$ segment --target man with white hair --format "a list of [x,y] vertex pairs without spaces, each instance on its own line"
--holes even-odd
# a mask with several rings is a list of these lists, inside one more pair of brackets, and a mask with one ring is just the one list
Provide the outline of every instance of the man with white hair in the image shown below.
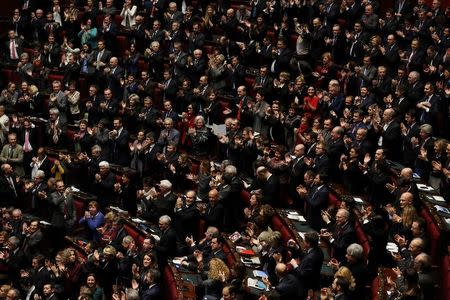
[[149,199],[145,198],[141,201],[145,202],[146,211],[143,213],[143,217],[149,221],[156,222],[161,215],[172,215],[174,212],[175,204],[178,197],[172,191],[172,183],[168,180],[164,179],[151,190],[149,194]]
[[109,202],[113,199],[114,194],[114,190],[115,176],[110,170],[110,164],[106,161],[101,161],[99,164],[99,172],[95,174],[93,183],[92,187],[92,191],[98,198],[98,202],[101,208],[104,208],[110,204]]
[[225,167],[222,177],[223,183],[216,188],[219,192],[219,202],[223,203],[224,211],[224,215],[223,230],[226,232],[232,232],[236,230],[238,225],[242,220],[242,213],[243,209],[242,204],[240,200],[240,193],[242,189],[242,185],[240,180],[237,175],[237,171],[236,167],[232,165],[229,165]]
[[167,264],[167,258],[175,256],[177,251],[177,242],[176,244],[177,239],[175,230],[171,226],[171,219],[168,215],[164,215],[159,218],[158,226],[161,232],[160,236],[160,240],[158,244],[155,248],[157,257],[158,265],[160,269]]

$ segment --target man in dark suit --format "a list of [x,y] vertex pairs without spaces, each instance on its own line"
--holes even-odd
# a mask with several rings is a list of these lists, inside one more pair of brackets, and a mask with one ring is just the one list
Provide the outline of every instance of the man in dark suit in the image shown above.
[[307,219],[309,224],[314,230],[319,231],[322,227],[323,222],[321,217],[322,211],[327,208],[329,190],[325,184],[327,180],[327,176],[323,174],[317,174],[314,179],[312,187],[308,192],[307,188],[301,185],[297,189],[297,191],[302,198],[306,200],[307,204]]
[[48,40],[45,44],[43,48],[42,57],[43,57],[42,62],[45,67],[51,68],[55,68],[59,66],[61,60],[60,57],[60,53],[61,49],[59,45],[56,43],[54,35],[48,35]]
[[173,217],[174,215],[174,228],[177,233],[177,237],[180,242],[184,242],[186,237],[193,235],[196,228],[196,222],[199,218],[200,215],[195,203],[196,201],[196,192],[192,190],[187,191],[183,198],[179,197],[176,202]]
[[424,87],[424,92],[425,96],[416,106],[419,111],[419,115],[420,115],[419,119],[421,123],[427,123],[432,125],[433,129],[437,132],[439,132],[439,117],[442,106],[441,99],[439,95],[435,94],[435,86],[431,82],[427,82]]
[[389,108],[384,110],[383,115],[383,126],[379,125],[379,124],[374,128],[379,137],[378,142],[378,146],[382,147],[388,151],[387,154],[388,157],[394,160],[399,160],[401,157],[401,143],[398,142],[401,140],[401,131],[399,123],[394,119],[395,113],[393,109]]
[[109,61],[109,67],[104,68],[105,84],[106,82],[105,87],[109,89],[112,91],[114,95],[122,95],[123,93],[123,89],[121,85],[121,80],[124,75],[124,70],[123,68],[119,66],[118,58],[116,57],[111,57]]
[[152,222],[156,222],[161,215],[173,215],[174,210],[177,199],[177,195],[172,192],[172,184],[169,180],[161,180],[159,184],[157,184],[157,188],[154,193],[152,191],[143,201],[146,208],[144,212],[144,217]]
[[259,74],[256,76],[255,81],[253,88],[253,90],[262,92],[266,97],[270,95],[273,88],[273,80],[269,75],[269,70],[267,65],[262,65],[259,70]]
[[379,66],[377,70],[377,75],[372,81],[372,92],[376,95],[378,99],[382,99],[392,92],[392,80],[387,74],[387,70],[385,66]]
[[413,8],[409,0],[399,0],[395,2],[393,8],[394,13],[397,18],[406,19],[412,16],[413,12]]
[[106,49],[111,49],[111,51],[115,54],[118,49],[117,44],[118,46],[117,39],[117,28],[116,24],[112,21],[112,16],[110,15],[106,15],[103,20],[102,26],[98,31],[98,36],[104,41]]
[[114,192],[115,175],[111,172],[109,167],[109,163],[105,161],[101,161],[99,164],[99,172],[95,174],[94,179],[92,186],[92,192],[97,196],[99,204],[101,208],[107,207],[114,195],[113,190]]
[[349,47],[348,48],[348,53],[351,59],[355,61],[358,64],[362,63],[363,58],[365,51],[363,47],[367,42],[368,38],[368,34],[364,30],[362,22],[356,21],[354,24],[354,32],[350,34],[347,34],[347,39]]
[[319,142],[315,145],[314,150],[315,154],[313,158],[308,157],[305,161],[305,162],[308,166],[310,170],[311,169],[316,173],[328,174],[329,168],[330,170],[329,159],[327,153],[327,148],[325,143],[323,142]]
[[178,82],[176,78],[173,75],[172,71],[168,70],[165,70],[163,74],[163,82],[158,84],[158,86],[162,91],[162,97],[164,101],[169,100],[174,101],[172,100],[176,99],[176,95],[178,91]]
[[20,239],[16,236],[11,236],[8,240],[7,244],[8,246],[8,256],[6,262],[8,266],[8,271],[10,275],[10,280],[18,282],[21,276],[20,274],[20,270],[26,268],[27,264],[25,256],[22,250],[20,250]]
[[400,62],[399,50],[398,46],[396,42],[396,39],[394,34],[389,34],[387,37],[385,46],[381,48],[381,51],[383,55],[383,60],[388,68],[389,75],[392,76],[396,75],[396,72]]
[[309,290],[318,291],[320,288],[321,270],[324,258],[324,254],[319,246],[319,237],[318,233],[312,231],[305,233],[304,238],[305,246],[302,250],[304,251],[304,255],[301,259],[300,265],[295,259],[291,259],[291,264],[293,268],[293,272],[299,281],[301,289],[301,297],[306,298]]
[[174,122],[170,117],[166,117],[164,120],[164,127],[165,127],[161,132],[159,136],[157,144],[161,147],[165,147],[171,142],[178,144],[180,137],[180,132],[176,129],[174,127]]
[[8,207],[15,204],[18,198],[19,188],[14,175],[14,171],[10,164],[4,162],[1,167],[2,174],[0,178],[0,202],[2,207]]
[[330,171],[329,175],[339,177],[339,164],[341,156],[346,150],[345,145],[343,139],[344,134],[344,130],[341,126],[337,126],[332,129],[329,142],[327,146],[327,155],[329,159]]
[[158,265],[161,270],[167,265],[167,258],[175,256],[177,252],[177,236],[175,230],[171,226],[171,219],[168,215],[164,215],[159,218],[159,228],[161,232],[159,244],[155,248],[158,261]]
[[38,294],[42,295],[43,293],[43,288],[45,284],[51,281],[50,273],[46,267],[44,265],[45,261],[45,257],[43,255],[39,254],[32,254],[34,255],[32,261],[31,266],[32,264],[31,277],[32,281],[34,286],[35,286],[35,292]]
[[15,34],[14,30],[10,30],[9,32],[8,30],[8,41],[5,42],[5,50],[6,62],[16,65],[19,61],[21,55],[23,51],[23,39],[20,38],[15,36]]
[[410,166],[413,165],[415,160],[417,156],[414,149],[414,145],[412,144],[411,140],[414,136],[417,140],[419,137],[420,127],[416,120],[416,113],[413,109],[405,114],[405,124],[401,123],[402,141],[403,164]]
[[321,237],[326,240],[330,242],[333,252],[331,257],[336,258],[337,261],[341,262],[345,261],[345,257],[347,252],[347,247],[351,244],[356,242],[356,236],[354,228],[348,219],[350,215],[348,210],[344,209],[339,209],[336,214],[335,221],[334,225],[331,221],[329,216],[326,212],[322,214],[323,219],[327,225],[327,229],[320,234]]
[[278,39],[276,49],[272,50],[272,61],[270,66],[270,70],[272,74],[277,74],[283,71],[289,72],[290,70],[289,64],[293,54],[291,50],[287,48],[286,40],[281,38],[282,39]]
[[244,65],[240,63],[240,59],[236,56],[231,57],[231,63],[227,65],[229,71],[232,91],[236,89],[240,86],[245,85],[245,79],[246,69]]
[[[145,275],[145,279],[146,287],[147,287],[144,291],[144,289],[140,290],[140,295],[143,299],[150,300],[154,300],[161,299],[162,296],[160,286],[159,288],[160,272],[158,271],[153,269],[149,269]],[[132,286],[135,290],[138,286],[139,285],[134,285],[133,282],[138,283],[135,281],[132,282]]]
[[188,38],[188,49],[189,53],[193,53],[195,49],[202,49],[204,45],[205,41],[205,35],[201,32],[200,31],[200,24],[196,23],[192,25],[192,32],[189,33]]
[[263,167],[259,167],[256,171],[257,178],[252,185],[250,189],[253,190],[260,190],[262,194],[261,203],[273,205],[279,200],[281,191],[280,184],[280,180],[278,176],[272,174],[267,168]]
[[420,73],[417,71],[412,71],[408,73],[407,82],[408,80],[407,91],[406,96],[410,104],[413,105],[417,104],[423,97],[424,93],[424,86],[420,79]]
[[203,57],[203,53],[201,49],[198,48],[193,51],[193,57],[187,59],[186,72],[187,75],[190,79],[192,83],[200,82],[199,81],[201,76],[206,73],[205,72],[207,67],[207,61],[205,57]]
[[[278,278],[278,283],[275,287],[275,291],[279,294],[281,300],[300,299],[300,284],[297,278],[292,274],[288,273],[287,266],[283,263],[277,263],[275,270],[276,275]],[[272,284],[266,276],[263,281],[269,288],[272,287]]]
[[324,27],[320,18],[314,18],[312,22],[313,26],[313,29],[311,33],[311,49],[316,49],[310,53],[313,59],[313,61],[317,61],[324,52],[325,48],[325,38],[327,34],[327,30],[325,26]]
[[201,214],[206,223],[206,226],[212,226],[216,227],[220,230],[222,230],[223,226],[224,210],[223,203],[219,202],[219,192],[215,189],[211,189],[208,194],[208,199],[209,201],[207,205],[202,207],[205,208],[201,210]]
[[[173,48],[173,53],[169,54],[169,56],[170,62],[173,67],[173,77],[178,80],[186,75],[186,71],[187,57],[187,53],[183,51],[181,42],[175,42]],[[168,98],[172,100],[175,98]]]
[[56,182],[56,191],[49,195],[48,199],[50,206],[52,215],[51,216],[51,224],[55,227],[56,231],[55,231],[61,238],[60,242],[62,241],[65,235],[71,233],[73,227],[76,221],[76,214],[73,197],[70,188],[65,189],[64,181],[60,180]]
[[111,51],[106,48],[104,40],[99,40],[97,44],[98,48],[93,54],[91,57],[91,61],[90,62],[94,68],[98,71],[103,71],[103,70],[107,65],[111,57]]
[[145,30],[146,34],[145,36],[149,43],[156,41],[161,45],[164,40],[164,32],[161,28],[161,23],[159,20],[155,20],[152,25],[152,29],[151,31],[147,30]]
[[23,225],[22,240],[22,244],[21,249],[26,257],[28,262],[32,261],[33,256],[41,252],[41,243],[43,238],[43,234],[40,228],[40,223],[39,219],[34,218],[30,222]]
[[325,41],[328,48],[331,53],[335,63],[339,65],[344,64],[346,61],[347,45],[346,38],[343,33],[341,28],[340,25],[336,24],[332,26],[332,35],[331,37],[326,39]]
[[225,167],[224,173],[222,177],[224,183],[218,186],[219,196],[219,202],[223,203],[224,211],[223,231],[228,232],[233,232],[238,229],[240,224],[243,220],[242,212],[243,212],[242,204],[240,198],[240,194],[242,189],[242,185],[240,180],[237,174],[237,170],[235,166],[231,165]]
[[110,141],[110,145],[111,161],[122,166],[129,166],[130,161],[129,148],[128,142],[130,137],[128,131],[123,126],[122,121],[120,117],[116,117],[113,122],[114,130],[110,131],[109,135]]
[[421,47],[419,40],[415,38],[411,41],[411,45],[410,50],[406,52],[405,56],[403,58],[404,63],[406,63],[406,67],[409,71],[413,71],[422,72],[423,70],[423,66],[425,55],[425,54]]
[[141,53],[144,53],[146,47],[145,46],[145,34],[146,26],[144,23],[144,16],[140,14],[137,14],[135,18],[135,25],[133,26],[132,27],[130,32],[129,33],[130,36],[136,45],[136,49]]

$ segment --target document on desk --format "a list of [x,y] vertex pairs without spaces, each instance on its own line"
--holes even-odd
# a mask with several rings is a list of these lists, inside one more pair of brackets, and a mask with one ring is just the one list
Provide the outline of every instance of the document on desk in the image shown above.
[[434,189],[434,188],[428,185],[424,184],[422,184],[418,183],[417,186],[418,189],[422,191],[433,191]]
[[247,281],[248,286],[251,287],[261,290],[265,290],[266,288],[266,284],[265,286],[264,282],[258,280],[253,278],[248,278]]
[[214,124],[207,126],[212,129],[213,134],[217,136],[221,136],[226,135],[226,128],[225,124],[219,124],[221,125]]

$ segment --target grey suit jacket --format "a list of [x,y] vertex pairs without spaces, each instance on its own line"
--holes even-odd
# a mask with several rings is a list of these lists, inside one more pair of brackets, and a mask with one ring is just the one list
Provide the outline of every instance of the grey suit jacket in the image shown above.
[[12,154],[10,157],[9,152],[10,145],[8,144],[4,146],[3,147],[3,148],[0,155],[0,162],[3,163],[8,163],[13,167],[15,171],[18,176],[24,176],[25,172],[23,166],[23,150],[22,146],[17,144],[14,148],[13,146]]

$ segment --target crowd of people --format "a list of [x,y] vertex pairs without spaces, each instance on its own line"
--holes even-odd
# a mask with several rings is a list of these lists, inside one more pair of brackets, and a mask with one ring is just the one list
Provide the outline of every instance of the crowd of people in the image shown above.
[[[228,265],[223,248],[226,236],[239,231],[245,244],[261,257],[266,289],[258,299],[368,299],[367,288],[381,266],[392,268],[398,278],[388,278],[391,299],[432,299],[437,294],[432,267],[444,253],[432,258],[426,222],[419,215],[421,200],[413,177],[419,177],[450,201],[450,124],[449,113],[450,83],[450,9],[442,6],[440,0],[397,0],[391,5],[375,0],[252,0],[248,1],[90,0],[21,0],[3,31],[2,74],[13,74],[8,78],[0,78],[0,134],[1,150],[0,205],[2,209],[0,240],[0,299],[165,299],[162,273],[169,259],[176,257],[184,268],[202,274],[196,293],[202,299],[250,299],[244,264]],[[280,207],[296,209],[304,215],[312,231],[305,233],[302,243],[283,241],[281,234],[271,229],[272,217]],[[124,216],[109,207],[117,207],[158,227],[157,236],[149,235],[140,245],[124,228]],[[353,195],[360,195],[368,203],[361,217],[355,215],[352,203],[342,202],[341,207],[329,207],[330,183]],[[83,216],[78,216],[73,193],[78,190],[95,195],[95,201],[88,202]],[[356,239],[354,224],[359,217],[369,238],[370,251],[367,255]],[[329,246],[334,277],[325,279],[320,274],[324,258],[320,245]],[[85,239],[86,258],[65,243],[65,236],[81,236]],[[398,180],[393,180],[390,165],[402,165]],[[398,253],[386,251],[388,241],[397,244]],[[124,170],[119,177],[113,167],[119,165]],[[198,232],[199,222],[206,225],[206,232]],[[50,229],[41,228],[43,221],[50,223]],[[250,199],[244,199],[242,191],[249,191]]]

